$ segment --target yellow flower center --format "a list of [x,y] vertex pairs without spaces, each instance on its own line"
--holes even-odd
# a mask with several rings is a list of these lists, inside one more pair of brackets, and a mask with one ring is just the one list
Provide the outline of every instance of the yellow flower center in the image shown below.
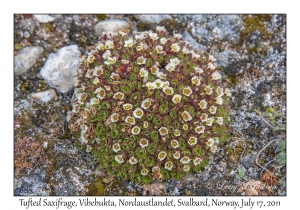
[[182,130],[188,130],[188,125],[186,124],[184,124],[182,128],[184,129]]
[[144,113],[140,110],[137,110],[136,113],[137,116],[142,116],[143,114]]

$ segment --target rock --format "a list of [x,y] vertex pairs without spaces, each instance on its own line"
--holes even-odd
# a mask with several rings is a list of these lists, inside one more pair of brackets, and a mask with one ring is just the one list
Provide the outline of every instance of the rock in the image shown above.
[[170,15],[165,15],[159,14],[161,15],[134,15],[134,17],[143,22],[150,23],[158,23],[165,19],[172,18]]
[[200,38],[200,43],[204,45],[215,43],[221,41],[227,41],[234,44],[238,44],[240,39],[240,34],[244,28],[243,21],[241,16],[235,15],[179,15],[178,18],[181,21],[187,21],[189,25],[191,25],[192,36],[196,36]]
[[130,32],[130,26],[126,21],[120,20],[103,20],[105,21],[101,21],[95,25],[94,30],[95,35],[100,36],[101,36],[103,32],[109,32],[109,31],[113,32],[117,32],[122,31],[128,33]]
[[40,58],[44,50],[42,47],[37,46],[35,47],[28,47],[21,49],[15,57],[14,60],[14,72],[18,75],[25,73],[35,64],[38,58]]
[[206,49],[207,48],[203,45],[198,43],[190,34],[190,33],[185,30],[183,33],[183,36],[182,41],[185,41],[190,43],[190,47],[191,46],[197,50],[201,51]]
[[74,72],[76,72],[80,64],[80,57],[79,59],[80,52],[77,45],[67,46],[62,48],[55,53],[51,53],[48,57],[46,62],[40,72],[40,76],[45,80],[50,87],[54,88],[58,91],[62,93],[66,93],[73,89],[74,85]]
[[254,51],[258,51],[259,47],[263,45],[262,42],[262,38],[263,34],[258,30],[255,30],[250,32],[245,40],[246,46],[249,52]]
[[249,154],[243,158],[241,162],[243,166],[247,169],[248,169],[255,163],[256,159],[256,155],[252,153]]
[[25,18],[27,19],[22,19],[20,23],[21,23],[22,28],[29,31],[29,33],[32,33],[34,31],[35,25],[33,20],[29,18]]
[[43,102],[47,102],[51,100],[51,99],[55,99],[57,96],[57,95],[54,89],[52,89],[44,91],[31,94],[31,95],[33,98],[41,100]]
[[44,23],[53,22],[56,18],[53,17],[48,15],[34,15],[34,18],[40,23]]

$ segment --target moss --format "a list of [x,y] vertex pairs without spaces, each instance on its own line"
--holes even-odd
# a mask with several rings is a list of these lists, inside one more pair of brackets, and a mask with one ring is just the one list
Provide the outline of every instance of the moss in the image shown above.
[[103,179],[98,179],[96,180],[90,184],[87,188],[88,189],[87,196],[104,196],[105,194],[104,189],[105,191],[105,186],[102,180]]

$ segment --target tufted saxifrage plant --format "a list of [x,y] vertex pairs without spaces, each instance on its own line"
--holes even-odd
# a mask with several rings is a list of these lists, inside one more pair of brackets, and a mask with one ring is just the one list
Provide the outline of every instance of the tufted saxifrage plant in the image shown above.
[[99,162],[99,167],[106,170],[109,175],[118,177],[123,180],[129,180],[140,183],[148,183],[154,179],[177,179],[192,172],[199,172],[201,168],[208,164],[208,157],[218,150],[218,143],[227,139],[228,108],[227,101],[231,94],[229,90],[222,87],[221,76],[216,69],[215,58],[202,52],[197,52],[186,42],[181,41],[181,35],[176,34],[172,37],[168,37],[168,32],[162,27],[157,27],[156,33],[150,32],[136,32],[132,37],[122,32],[116,34],[108,33],[101,36],[98,44],[91,49],[83,56],[76,80],[75,98],[73,102],[73,110],[69,112],[68,117],[70,121],[69,128],[75,137],[76,133],[80,141],[80,147],[91,153]]

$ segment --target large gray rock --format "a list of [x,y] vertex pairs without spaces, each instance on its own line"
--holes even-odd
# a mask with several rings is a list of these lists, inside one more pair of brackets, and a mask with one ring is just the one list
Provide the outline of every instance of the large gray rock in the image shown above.
[[48,58],[45,64],[41,70],[40,74],[50,87],[54,88],[58,91],[62,93],[66,93],[73,89],[74,85],[74,79],[75,75],[72,73],[76,72],[80,64],[80,57],[79,59],[80,52],[77,45],[68,46],[61,48],[58,52],[49,54]]
[[165,19],[173,18],[169,15],[165,14],[158,14],[156,15],[134,15],[134,17],[143,22],[148,23],[158,23]]
[[31,94],[32,97],[39,100],[43,102],[47,102],[51,100],[51,99],[55,99],[57,96],[57,95],[54,89],[52,89],[44,91]]
[[38,47],[28,47],[21,49],[15,57],[14,60],[14,70],[15,74],[19,75],[25,73],[36,63],[37,59],[41,56],[44,51],[45,50],[41,47],[37,46]]
[[129,32],[130,30],[130,26],[126,21],[120,20],[103,20],[105,21],[101,21],[95,25],[94,30],[95,35],[97,36],[101,36],[103,32],[120,32],[118,31]]

